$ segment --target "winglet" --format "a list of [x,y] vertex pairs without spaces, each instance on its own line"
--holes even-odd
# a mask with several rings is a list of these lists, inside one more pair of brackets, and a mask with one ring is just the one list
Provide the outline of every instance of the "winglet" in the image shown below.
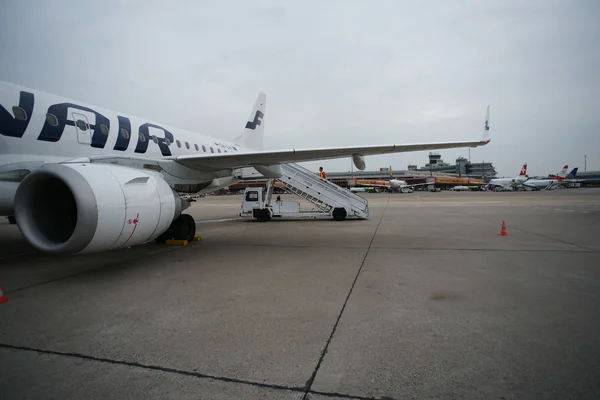
[[485,143],[486,144],[490,142],[491,138],[489,129],[490,113],[490,107],[488,104],[487,108],[486,117],[483,135],[482,134],[481,142]]

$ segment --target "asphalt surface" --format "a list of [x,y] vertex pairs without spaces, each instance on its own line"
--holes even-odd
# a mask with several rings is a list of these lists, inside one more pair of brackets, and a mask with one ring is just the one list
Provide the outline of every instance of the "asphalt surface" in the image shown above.
[[[254,222],[237,219],[242,196],[210,196],[200,199],[187,211],[195,217],[202,240],[184,247],[150,244],[106,253],[78,256],[52,256],[39,253],[24,241],[15,226],[0,221],[0,282],[9,301],[0,305],[0,399],[75,398],[97,399],[116,398],[238,399],[243,398],[308,399],[472,399],[600,399],[600,188],[519,193],[457,192],[397,194],[360,194],[369,200],[370,220],[336,222],[331,220]],[[508,236],[498,236],[505,220]]]

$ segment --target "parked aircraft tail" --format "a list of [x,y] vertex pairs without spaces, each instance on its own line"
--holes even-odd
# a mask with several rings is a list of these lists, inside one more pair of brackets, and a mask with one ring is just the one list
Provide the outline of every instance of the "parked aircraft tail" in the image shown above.
[[243,147],[255,150],[263,150],[264,134],[264,121],[266,109],[266,94],[260,92],[257,97],[251,113],[246,124],[243,132],[240,136],[236,137],[233,141]]
[[563,180],[565,179],[567,175],[568,165],[565,165],[561,170],[557,176],[555,177],[559,180]]
[[527,164],[525,163],[522,167],[521,172],[520,170],[519,176],[527,176]]
[[578,171],[578,167],[574,168],[568,175],[567,173],[567,179],[575,179],[576,175]]

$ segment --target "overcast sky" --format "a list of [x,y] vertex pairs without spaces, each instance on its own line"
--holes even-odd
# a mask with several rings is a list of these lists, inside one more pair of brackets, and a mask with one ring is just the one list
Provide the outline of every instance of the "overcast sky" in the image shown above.
[[[526,161],[531,175],[556,174],[565,163],[582,169],[586,153],[588,170],[600,168],[600,1],[554,0],[306,1],[130,1],[0,0],[0,79],[65,96],[69,98],[227,139],[239,136],[259,90],[267,93],[266,134],[265,146],[271,149],[424,142],[480,139],[487,104],[491,104],[491,145],[471,150],[471,161],[492,161],[500,175],[515,176]],[[427,161],[427,151],[367,157],[367,170],[388,166],[404,170],[410,162],[423,166]],[[305,164],[313,169],[321,163],[328,171],[350,170],[349,158]],[[440,150],[443,160],[453,163],[458,155],[468,156],[468,149]]]

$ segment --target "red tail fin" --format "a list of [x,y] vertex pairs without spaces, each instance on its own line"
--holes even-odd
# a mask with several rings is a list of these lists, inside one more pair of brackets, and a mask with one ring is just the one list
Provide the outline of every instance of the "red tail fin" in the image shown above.
[[566,177],[568,169],[568,165],[565,165],[563,168],[556,177],[557,180],[564,180]]
[[527,174],[527,164],[524,164],[522,167],[521,171],[520,172],[519,176],[526,176]]

